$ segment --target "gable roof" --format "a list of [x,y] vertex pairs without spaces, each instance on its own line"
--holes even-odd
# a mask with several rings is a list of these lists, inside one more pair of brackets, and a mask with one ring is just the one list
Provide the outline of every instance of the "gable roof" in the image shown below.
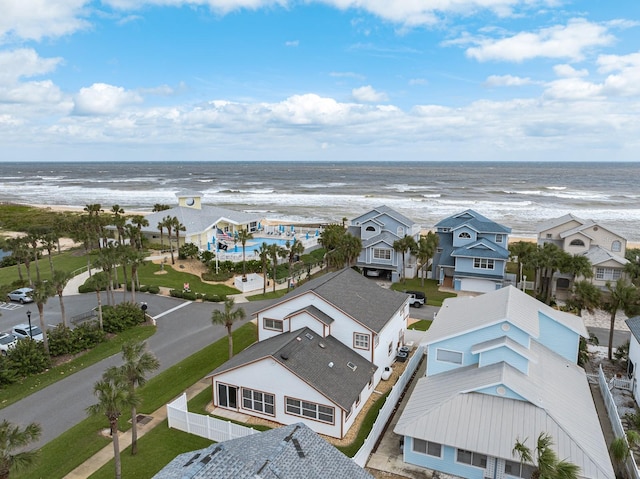
[[198,479],[202,478],[231,479],[280,479],[284,477],[291,479],[322,479],[328,477],[347,477],[355,479],[374,479],[371,475],[302,423],[298,423],[211,445],[207,448],[182,454],[178,456],[153,477],[156,479]]
[[464,333],[473,331],[501,321],[507,321],[519,328],[535,339],[540,336],[539,323],[539,312],[549,317],[571,330],[584,337],[589,337],[582,319],[572,314],[556,310],[512,286],[508,286],[497,290],[474,297],[447,298],[425,336],[427,345]]
[[[473,365],[422,378],[418,382],[394,430],[395,433],[448,445],[497,457],[512,458],[511,451],[517,438],[535,440],[541,432],[548,432],[552,437],[560,458],[567,458],[581,468],[581,477],[611,479],[615,477],[584,370],[533,340],[530,351],[539,361],[530,364],[528,376],[504,362],[482,367]],[[517,398],[507,397],[507,389]],[[487,390],[495,391],[488,395]]]
[[329,325],[334,322],[334,319],[316,307],[316,306],[310,305],[297,310],[296,310],[286,316],[286,318],[290,318],[303,312],[307,313],[321,322],[326,325]]
[[[208,378],[269,357],[310,385],[347,412],[352,406],[377,369],[375,365],[331,336],[321,337],[308,327],[294,331],[280,334],[256,343],[236,355],[209,374]],[[355,368],[349,367],[350,362]]]
[[436,228],[448,228],[452,229],[457,228],[463,225],[466,225],[480,233],[490,233],[507,234],[511,232],[511,228],[504,226],[489,219],[471,209],[468,209],[460,213],[451,216],[442,220],[436,224]]
[[501,246],[484,238],[482,238],[474,242],[454,249],[453,250],[450,255],[453,257],[470,257],[509,259],[509,251]]
[[606,262],[613,260],[623,266],[630,262],[625,258],[615,254],[599,246],[593,246],[588,250],[584,254],[589,260],[593,267]]
[[329,273],[305,283],[282,297],[280,301],[255,313],[257,314],[308,292],[312,292],[372,331],[378,333],[385,327],[388,322],[404,305],[409,299],[406,294],[380,287],[373,281],[356,272],[349,267],[338,271]]
[[240,212],[214,206],[207,205],[203,205],[200,209],[196,208],[179,206],[170,209],[148,214],[144,217],[149,221],[149,226],[143,228],[143,232],[159,232],[157,226],[166,216],[175,217],[185,226],[186,231],[181,234],[182,236],[200,233],[210,229],[219,222],[222,221],[238,225],[261,221],[262,217],[253,213]]
[[569,222],[574,221],[584,225],[585,222],[586,221],[570,213],[564,215],[560,217],[547,220],[540,224],[537,228],[537,232],[538,234],[546,230],[551,229]]
[[[352,220],[352,223],[368,215],[372,212],[376,212],[380,214],[386,214],[400,222],[409,227],[413,226],[415,223],[414,221],[393,209],[385,205],[381,205],[376,207],[364,214],[357,217]],[[374,215],[368,219],[374,219],[375,217]]]
[[363,248],[368,248],[379,243],[386,243],[389,248],[393,248],[393,243],[400,238],[400,237],[390,232],[385,230],[380,233],[362,241]]

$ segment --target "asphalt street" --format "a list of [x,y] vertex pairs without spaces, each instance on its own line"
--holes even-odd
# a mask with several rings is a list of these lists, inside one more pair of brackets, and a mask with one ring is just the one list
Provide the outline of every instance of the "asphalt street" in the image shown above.
[[[107,367],[122,364],[121,355],[115,355],[78,372],[39,391],[16,403],[0,410],[0,416],[16,424],[39,423],[42,427],[42,437],[33,446],[40,447],[86,418],[85,408],[96,402],[93,392],[93,386]],[[190,302],[169,297],[147,294],[136,294],[137,303],[144,301],[148,304],[147,314],[157,319],[157,332],[147,340],[149,349],[158,357],[161,366],[151,377],[161,372],[215,341],[226,336],[226,328],[211,323],[212,310],[222,308],[222,304]],[[0,304],[0,329],[7,332],[14,325],[27,320],[26,311],[31,309],[33,325],[40,322],[35,304],[28,304],[21,307],[6,310]],[[64,303],[68,318],[92,309],[97,303],[95,293],[64,297]],[[44,317],[46,325],[54,325],[61,321],[59,301],[53,297],[45,307]],[[269,302],[251,302],[241,304],[247,315],[246,319],[236,324],[237,328],[250,320],[254,312],[265,306]],[[115,299],[122,302],[122,297]]]

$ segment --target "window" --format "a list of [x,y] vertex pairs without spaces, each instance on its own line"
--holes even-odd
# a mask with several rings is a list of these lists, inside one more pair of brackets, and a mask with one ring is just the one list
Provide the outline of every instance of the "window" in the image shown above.
[[374,337],[374,348],[378,348],[377,347],[379,344],[379,335],[376,334]]
[[436,356],[436,360],[446,362],[457,364],[462,364],[463,356],[464,355],[460,352],[442,349],[437,349]]
[[585,245],[584,241],[580,239],[575,239],[570,242],[570,246],[579,246],[584,247]]
[[493,270],[495,266],[494,264],[494,260],[493,259],[481,258],[474,258],[474,268],[479,269],[484,269]]
[[264,329],[278,331],[282,332],[283,330],[283,321],[274,319],[266,318],[264,318],[263,321]]
[[304,417],[327,423],[333,424],[334,420],[334,408],[291,398],[286,398],[286,413],[294,415]]
[[471,237],[469,233],[467,232],[461,232],[458,237],[462,239],[470,239]]
[[496,243],[502,243],[504,240],[504,235],[502,234],[496,234],[496,240],[495,238]]
[[567,278],[558,278],[557,281],[557,289],[567,290],[570,286],[570,280]]
[[391,356],[393,349],[393,341],[389,343],[388,348],[388,356]]
[[506,460],[505,463],[505,474],[516,477],[522,477],[520,478],[530,479],[535,469],[535,467],[529,464],[522,464],[518,462]]
[[372,226],[367,226],[365,230],[365,231],[370,232],[375,232],[375,228]]
[[271,415],[275,415],[274,402],[274,395],[253,390],[243,388],[242,391],[243,408],[249,410],[265,413]]
[[546,236],[547,239],[551,239],[552,238],[552,234],[551,233],[547,233]]
[[391,260],[391,250],[389,249],[374,248],[373,251],[373,258],[379,260]]
[[621,270],[612,268],[597,267],[596,272],[596,279],[601,280],[611,280],[616,281],[621,278],[621,274],[622,274]]
[[621,242],[617,240],[616,240],[612,242],[611,249],[612,252],[621,252],[622,246]]
[[412,440],[412,447],[413,451],[419,453],[437,457],[441,457],[441,451],[442,447],[441,444],[414,438]]
[[482,468],[486,468],[487,462],[487,455],[465,450],[459,449],[457,451],[457,462],[474,466]]
[[368,334],[358,333],[354,333],[354,348],[361,349],[369,350],[369,340],[370,338]]

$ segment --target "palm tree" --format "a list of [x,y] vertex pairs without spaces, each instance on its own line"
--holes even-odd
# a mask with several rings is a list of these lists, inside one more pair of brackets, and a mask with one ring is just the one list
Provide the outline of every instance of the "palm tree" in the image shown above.
[[244,309],[240,308],[233,310],[235,303],[233,298],[227,298],[224,302],[224,311],[214,310],[212,314],[212,323],[215,325],[223,325],[227,328],[229,352],[229,359],[233,358],[233,348],[232,327],[234,322],[245,318],[245,313]]
[[[345,234],[345,230],[344,227],[338,224],[331,224],[324,228],[318,240],[319,244],[326,250],[326,267],[328,271],[330,261],[335,263],[335,255],[331,253],[339,247]],[[344,264],[343,260],[342,264]]]
[[517,241],[519,242],[510,243],[508,247],[510,256],[510,259],[517,259],[518,269],[518,282],[522,282],[522,271],[523,267],[532,257],[536,253],[537,247],[535,243],[527,241]]
[[398,240],[394,241],[393,246],[394,252],[400,252],[402,256],[401,280],[404,284],[406,278],[405,277],[405,256],[407,252],[412,253],[416,251],[417,245],[415,240],[412,236],[406,235],[404,237]]
[[429,261],[433,256],[439,243],[439,236],[430,230],[426,235],[421,235],[416,248],[416,254],[418,262],[418,270],[423,270],[421,281],[422,286],[424,287],[424,280],[426,275],[424,269],[424,268],[428,266]]
[[[171,221],[172,221],[172,225],[175,233],[176,243],[176,249],[180,249],[180,232],[182,231],[186,231],[186,227],[179,221],[177,217],[173,217]],[[173,261],[173,255],[172,257],[172,263]]]
[[238,234],[238,241],[242,244],[243,264],[243,275],[242,277],[243,281],[246,281],[246,271],[245,250],[246,244],[248,240],[253,238],[253,235],[246,229],[241,229]]
[[149,220],[142,215],[135,215],[131,217],[131,221],[136,227],[137,236],[136,239],[136,245],[138,249],[142,249],[143,245],[142,234],[142,227],[149,227]]
[[171,259],[172,265],[175,264],[174,254],[173,251],[172,236],[173,218],[169,216],[165,216],[163,220],[164,225],[167,230],[167,234],[169,241]]
[[60,308],[62,321],[64,326],[67,327],[66,315],[64,303],[63,298],[63,293],[64,289],[68,282],[72,277],[70,273],[63,271],[58,270],[53,272],[52,282],[54,289],[57,294],[59,298]]
[[159,221],[157,225],[157,229],[159,230],[160,234],[160,238],[161,252],[163,249],[163,233],[165,225],[164,219],[163,221]]
[[618,310],[622,310],[626,315],[631,316],[637,308],[639,297],[637,288],[622,278],[616,282],[615,288],[611,286],[611,282],[607,282],[606,287],[609,293],[609,297],[606,301],[605,305],[605,309],[610,312],[610,327],[608,349],[608,360],[612,359],[613,336],[614,332],[616,315]]
[[263,295],[266,294],[267,276],[267,270],[269,258],[269,250],[267,242],[263,242],[259,248],[258,252],[262,267],[263,283]]
[[156,203],[153,207],[152,212],[158,212],[167,210],[172,208],[168,205],[164,204],[160,204]]
[[[38,451],[24,451],[23,449],[31,443],[36,441],[40,438],[41,432],[41,426],[36,423],[31,423],[22,429],[18,426],[11,424],[8,420],[4,419],[0,424],[0,479],[8,479],[10,476],[10,472],[21,472],[34,464],[38,456]],[[22,451],[15,454],[12,453],[17,450]]]
[[136,250],[131,250],[127,256],[127,261],[131,267],[131,287],[132,301],[135,302],[136,300],[135,296],[136,286],[139,288],[138,277],[138,271],[139,267],[145,264],[145,260],[146,256],[143,252]]
[[107,370],[103,375],[102,379],[94,384],[94,393],[98,399],[98,403],[90,406],[86,410],[89,415],[95,415],[104,414],[108,419],[113,441],[115,469],[115,475],[116,479],[121,479],[121,465],[119,445],[118,426],[118,421],[124,409],[140,405],[140,398],[136,393],[132,393],[119,368],[113,367]]
[[287,253],[285,249],[274,243],[268,246],[269,254],[272,264],[272,268],[273,273],[272,277],[273,285],[273,293],[276,289],[276,279],[278,260],[279,256],[281,258],[285,258]]
[[43,248],[47,250],[51,274],[53,275],[54,271],[54,267],[52,257],[52,251],[55,249],[59,239],[58,235],[54,232],[49,231],[41,236],[41,241]]
[[343,251],[344,257],[348,267],[351,267],[356,261],[358,257],[362,251],[362,241],[360,238],[353,235],[349,233],[346,233],[343,238],[340,247]]
[[533,451],[525,444],[526,439],[521,442],[517,439],[512,452],[513,456],[519,456],[521,463],[525,463],[532,464],[535,468],[531,476],[532,479],[578,479],[580,468],[576,465],[564,460],[559,460],[556,453],[551,447],[553,443],[551,436],[546,433],[540,433],[535,449]]
[[[33,258],[36,269],[36,281],[40,282],[41,278],[38,259],[39,255],[39,242],[41,237],[38,233],[34,232],[30,232],[25,238],[27,243],[31,246],[33,253]],[[33,285],[33,283],[30,284]]]
[[56,291],[52,283],[47,281],[39,281],[34,284],[34,289],[32,293],[32,297],[37,306],[39,314],[40,326],[43,333],[43,344],[47,355],[49,356],[49,350],[48,339],[44,317],[44,306],[49,298],[56,295]]
[[107,276],[103,273],[94,275],[93,280],[96,293],[97,297],[98,309],[98,317],[100,330],[103,330],[103,312],[101,296],[101,292],[102,288],[106,288],[107,282]]
[[567,302],[569,306],[578,309],[578,316],[582,316],[582,310],[586,310],[592,314],[601,304],[601,290],[589,281],[584,280],[574,283],[571,297]]
[[[154,354],[146,350],[146,342],[130,340],[126,342],[122,345],[122,352],[124,363],[120,369],[128,384],[132,395],[134,394],[137,387],[145,386],[147,374],[158,369],[160,365],[159,361]],[[136,404],[132,404],[131,408],[132,428],[132,434],[131,455],[137,454],[137,415]]]
[[292,274],[292,269],[295,258],[303,253],[305,249],[303,244],[295,238],[291,244],[288,240],[285,244],[285,248],[288,259],[288,274],[290,279],[288,282],[288,289],[291,284]]
[[25,283],[22,270],[22,264],[28,260],[29,252],[25,246],[25,242],[22,236],[16,238],[9,238],[6,240],[8,248],[11,250],[11,256],[16,260],[18,273],[20,280],[21,284]]
[[119,206],[118,204],[114,204],[111,209],[111,211],[114,215],[112,221],[118,232],[118,241],[121,245],[124,235],[124,226],[126,223],[126,218],[123,216],[125,213],[124,209]]

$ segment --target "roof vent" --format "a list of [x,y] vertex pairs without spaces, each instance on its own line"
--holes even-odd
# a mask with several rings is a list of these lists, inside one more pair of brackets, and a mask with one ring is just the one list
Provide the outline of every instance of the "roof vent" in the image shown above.
[[319,347],[324,349],[326,347],[324,343],[320,342],[318,343]]
[[313,338],[313,334],[312,336],[311,334],[307,332],[305,335],[306,338],[310,340],[314,339]]
[[288,360],[289,357],[287,353],[286,352],[282,352],[280,355],[280,357],[284,360]]
[[347,365],[351,370],[355,371],[357,369],[357,365],[353,364],[355,363],[349,362],[348,361]]
[[297,336],[299,337],[296,337],[297,342],[298,341],[301,341],[301,337]]
[[333,368],[334,364],[333,362],[329,362],[328,365],[328,367]]

